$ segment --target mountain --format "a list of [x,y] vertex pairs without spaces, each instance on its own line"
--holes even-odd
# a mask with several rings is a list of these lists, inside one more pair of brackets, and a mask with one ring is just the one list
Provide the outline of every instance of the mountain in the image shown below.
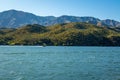
[[20,11],[12,10],[8,10],[10,11],[5,11],[1,13],[0,14],[0,26],[3,27],[13,27],[14,28],[28,24],[32,24],[34,23],[38,24],[36,23],[42,22],[40,21],[44,19],[43,18],[35,15],[31,13],[28,13]]
[[57,46],[120,46],[120,32],[115,30],[114,28],[103,27],[99,27],[92,24],[86,23],[82,23],[78,22],[80,23],[69,23],[59,24],[47,27],[35,24],[33,25],[28,25],[15,29],[0,29],[0,45],[40,45]]
[[51,25],[64,23],[77,22],[85,22],[94,24],[98,26],[102,26],[113,27],[118,27],[120,26],[120,22],[113,20],[108,19],[104,20],[101,20],[97,18],[91,17],[82,17],[70,16],[64,15],[59,17],[49,16],[44,17],[42,16],[38,16],[31,13],[21,11],[13,10],[7,10],[9,11],[0,12],[0,28],[3,27],[11,28],[15,28],[28,24],[38,24],[46,26],[50,26]]

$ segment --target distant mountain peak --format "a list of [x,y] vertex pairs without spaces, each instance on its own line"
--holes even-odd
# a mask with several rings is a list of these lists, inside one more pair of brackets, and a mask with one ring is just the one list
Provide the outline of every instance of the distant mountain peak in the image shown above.
[[13,9],[9,9],[11,10],[7,10],[0,13],[8,13],[12,12],[13,13],[18,12],[16,13],[20,12],[24,12],[22,11],[17,10]]
[[38,16],[34,14],[22,11],[11,9],[12,10],[8,10],[6,11],[0,12],[0,27],[4,27],[15,28],[28,24],[38,24],[46,26],[50,26],[51,25],[64,23],[77,22],[85,22],[90,23],[101,26],[116,27],[120,27],[120,22],[113,20],[108,19],[104,20],[101,20],[97,18],[88,16],[84,17],[72,16],[67,15],[63,15],[59,17],[49,16],[41,17],[43,16]]

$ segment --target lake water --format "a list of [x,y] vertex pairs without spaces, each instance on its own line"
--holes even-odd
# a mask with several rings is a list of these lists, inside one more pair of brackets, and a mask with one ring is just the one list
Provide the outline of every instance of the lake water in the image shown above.
[[0,80],[120,80],[120,47],[52,47],[48,47],[30,46],[0,46]]

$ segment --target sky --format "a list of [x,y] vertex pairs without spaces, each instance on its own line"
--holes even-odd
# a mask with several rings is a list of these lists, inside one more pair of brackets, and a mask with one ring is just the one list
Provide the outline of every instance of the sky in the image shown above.
[[40,16],[54,16],[58,17],[59,16],[65,15],[80,16],[80,17],[83,16],[89,16],[98,18],[103,20],[104,19],[111,19],[115,20],[120,21],[120,0],[0,0],[0,12],[12,9],[19,10],[32,13]]

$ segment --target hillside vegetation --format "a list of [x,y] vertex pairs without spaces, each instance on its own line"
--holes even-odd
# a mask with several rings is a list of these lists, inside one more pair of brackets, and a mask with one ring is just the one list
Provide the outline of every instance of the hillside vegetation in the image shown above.
[[99,27],[92,24],[84,23],[66,23],[64,24],[59,24],[51,26],[47,26],[47,27],[39,25],[36,24],[23,26],[19,28],[15,29],[9,29],[5,28],[0,29],[0,45],[45,45],[52,46],[50,45],[59,46],[120,46],[120,29],[109,28],[105,27]]

